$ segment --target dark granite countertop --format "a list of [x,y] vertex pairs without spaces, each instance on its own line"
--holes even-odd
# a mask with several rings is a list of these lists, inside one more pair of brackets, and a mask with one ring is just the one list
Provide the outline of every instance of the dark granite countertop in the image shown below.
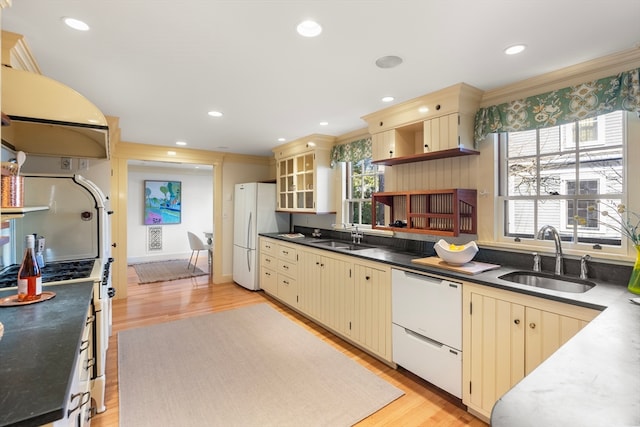
[[490,423],[495,427],[558,426],[640,426],[640,305],[633,304],[628,299],[637,296],[628,291],[624,285],[593,279],[596,287],[582,294],[561,292],[532,287],[503,280],[498,277],[512,271],[523,269],[507,266],[474,275],[463,274],[413,263],[412,259],[436,255],[432,253],[418,253],[383,247],[354,251],[335,250],[314,243],[315,238],[306,237],[291,239],[274,233],[263,236],[303,245],[422,272],[430,273],[561,302],[602,310],[601,314],[501,398],[494,407]]
[[[70,388],[82,332],[86,322],[86,315],[92,296],[93,282],[80,283],[43,286],[43,290],[56,292],[56,296],[50,300],[28,305],[12,307],[0,307],[0,321],[4,326],[4,335],[0,340],[0,426],[39,426],[63,418]],[[12,295],[17,291],[13,290],[0,291],[0,298]]]

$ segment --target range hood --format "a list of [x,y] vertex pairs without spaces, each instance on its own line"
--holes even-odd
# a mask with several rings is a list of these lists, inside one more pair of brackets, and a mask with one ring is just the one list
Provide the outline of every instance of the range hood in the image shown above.
[[9,117],[8,121],[3,120],[2,133],[2,141],[15,149],[29,154],[51,156],[64,156],[86,158],[109,158],[109,136],[107,120],[100,110],[82,95],[65,85],[45,76],[27,71],[17,70],[7,66],[2,66],[1,77],[2,90],[1,107],[4,118]]

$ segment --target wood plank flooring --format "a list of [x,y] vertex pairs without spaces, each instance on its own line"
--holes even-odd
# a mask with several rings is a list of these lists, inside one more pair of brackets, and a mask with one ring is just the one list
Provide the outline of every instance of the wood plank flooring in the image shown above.
[[119,425],[119,409],[117,351],[117,333],[123,330],[231,309],[258,303],[267,303],[346,355],[405,392],[403,396],[359,423],[357,427],[374,426],[440,426],[444,427],[465,426],[482,427],[486,424],[465,411],[460,401],[402,368],[395,370],[315,324],[260,291],[256,292],[249,291],[233,283],[208,284],[208,276],[140,285],[133,266],[128,268],[128,299],[113,300],[113,333],[110,338],[107,359],[106,411],[95,416],[92,421],[93,427],[114,427]]

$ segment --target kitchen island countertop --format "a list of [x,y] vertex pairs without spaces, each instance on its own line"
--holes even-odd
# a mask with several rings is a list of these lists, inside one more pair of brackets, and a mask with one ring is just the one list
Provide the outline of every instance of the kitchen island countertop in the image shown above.
[[[79,283],[43,286],[43,290],[55,292],[55,297],[49,300],[28,305],[9,307],[0,307],[0,320],[4,325],[4,335],[0,340],[0,426],[37,426],[55,421],[64,417],[76,359],[81,338],[87,319],[86,315],[93,294],[93,282],[83,282]],[[0,291],[0,299],[15,294],[16,289]]]
[[518,269],[506,266],[474,275],[469,275],[414,263],[410,260],[431,255],[399,251],[391,248],[377,248],[353,251],[337,250],[313,243],[316,239],[308,237],[290,239],[274,233],[263,236],[387,264],[398,267],[457,279],[575,305],[601,310],[600,314],[576,335],[497,401],[493,409],[490,423],[494,427],[572,426],[640,426],[640,306],[628,301],[635,296],[627,290],[626,286],[594,280],[596,287],[582,294],[567,293],[531,287],[503,280],[500,276]]

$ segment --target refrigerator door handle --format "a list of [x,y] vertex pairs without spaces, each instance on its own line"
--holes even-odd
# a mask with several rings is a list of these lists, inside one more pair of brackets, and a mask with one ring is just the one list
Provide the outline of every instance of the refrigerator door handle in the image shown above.
[[247,243],[246,247],[249,248],[251,248],[250,242],[251,238],[251,234],[252,216],[252,212],[250,212],[249,215],[247,231]]
[[250,257],[250,250],[248,249],[246,250],[247,264],[247,271],[250,272],[251,272]]

